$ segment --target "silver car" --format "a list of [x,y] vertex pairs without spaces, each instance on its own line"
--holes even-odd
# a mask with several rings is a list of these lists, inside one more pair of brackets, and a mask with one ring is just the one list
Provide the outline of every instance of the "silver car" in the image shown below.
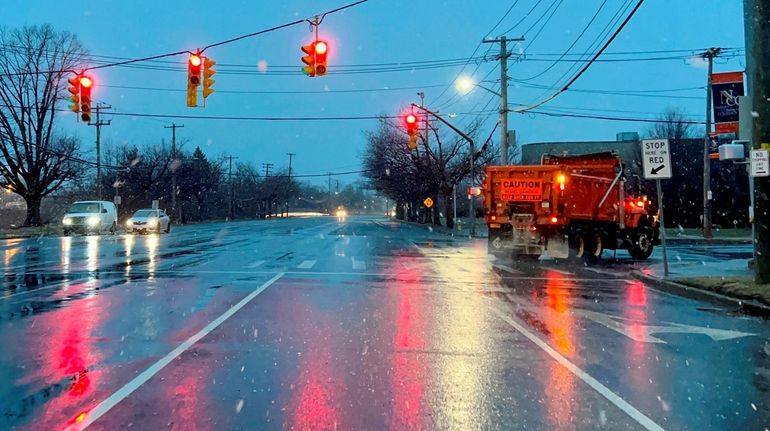
[[127,220],[126,225],[126,229],[127,233],[141,232],[146,233],[159,233],[163,232],[168,233],[170,232],[171,224],[169,217],[164,210],[156,209],[140,209],[135,212],[132,217]]

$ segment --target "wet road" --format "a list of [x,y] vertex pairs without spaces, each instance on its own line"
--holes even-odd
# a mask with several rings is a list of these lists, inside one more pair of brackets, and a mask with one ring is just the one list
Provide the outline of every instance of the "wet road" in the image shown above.
[[0,429],[262,429],[625,429],[673,430],[764,429],[770,426],[770,322],[715,305],[669,295],[623,275],[623,262],[612,262],[612,269],[572,267],[550,262],[522,265],[488,259],[485,240],[459,240],[374,218],[351,218],[342,222],[326,217],[177,227],[170,235],[38,238],[0,242],[4,271],[0,305]]

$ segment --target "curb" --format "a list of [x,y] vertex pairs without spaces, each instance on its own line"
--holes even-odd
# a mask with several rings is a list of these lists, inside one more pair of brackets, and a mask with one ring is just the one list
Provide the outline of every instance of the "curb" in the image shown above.
[[[449,229],[444,226],[436,226],[432,224],[423,224],[415,222],[408,221],[396,219],[389,219],[392,221],[398,223],[409,225],[427,230],[433,233],[443,234],[449,236],[459,238],[463,238],[470,239],[469,234],[462,231],[447,230]],[[487,238],[488,235],[481,235],[477,233],[473,238]]]
[[766,317],[770,317],[770,306],[754,300],[737,298],[672,281],[644,274],[638,270],[630,271],[631,276],[636,279],[656,287],[666,292],[693,299],[703,300],[722,305],[737,307],[741,310],[753,315],[758,315]]
[[678,238],[674,237],[672,238],[667,238],[667,243],[674,245],[751,245],[753,241],[749,238],[745,239],[721,239],[689,238]]

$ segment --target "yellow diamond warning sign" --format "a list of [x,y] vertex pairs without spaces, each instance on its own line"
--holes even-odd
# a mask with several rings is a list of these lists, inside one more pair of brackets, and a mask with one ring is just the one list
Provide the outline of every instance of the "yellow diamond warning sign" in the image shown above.
[[423,201],[424,205],[428,208],[430,208],[432,207],[434,202],[433,201],[430,197],[428,197]]

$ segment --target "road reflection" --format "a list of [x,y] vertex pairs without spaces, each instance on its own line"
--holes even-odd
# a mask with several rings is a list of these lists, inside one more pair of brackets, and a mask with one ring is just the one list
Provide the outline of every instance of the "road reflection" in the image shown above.
[[86,241],[87,245],[86,250],[86,262],[87,266],[86,267],[89,272],[93,272],[97,270],[99,265],[99,250],[100,236],[96,235],[91,235],[86,237]]
[[148,280],[152,280],[154,279],[157,263],[157,253],[159,238],[158,234],[151,234],[146,237],[145,241],[145,245],[147,250],[148,258]]
[[[545,270],[546,283],[543,296],[536,299],[540,305],[544,305],[542,317],[550,343],[555,349],[568,358],[575,357],[575,346],[577,342],[573,328],[575,324],[570,305],[570,290],[579,287],[566,275],[557,271]],[[545,406],[547,417],[553,430],[571,430],[576,429],[575,417],[580,401],[576,386],[575,377],[566,367],[550,359],[543,362],[547,365],[547,378],[544,382]]]
[[70,256],[72,244],[72,237],[68,236],[64,236],[60,238],[60,264],[62,272],[66,274],[70,273],[71,258]]
[[395,427],[410,425],[418,429],[423,428],[421,413],[425,388],[421,377],[425,375],[420,356],[413,352],[421,352],[425,350],[425,341],[422,336],[426,330],[424,294],[414,292],[419,283],[419,272],[408,264],[409,258],[397,257],[390,261],[390,272],[395,274],[398,281],[390,286],[389,292],[393,296],[395,329],[393,337],[393,353],[391,357],[391,367],[393,371],[390,382],[393,399],[391,418]]

